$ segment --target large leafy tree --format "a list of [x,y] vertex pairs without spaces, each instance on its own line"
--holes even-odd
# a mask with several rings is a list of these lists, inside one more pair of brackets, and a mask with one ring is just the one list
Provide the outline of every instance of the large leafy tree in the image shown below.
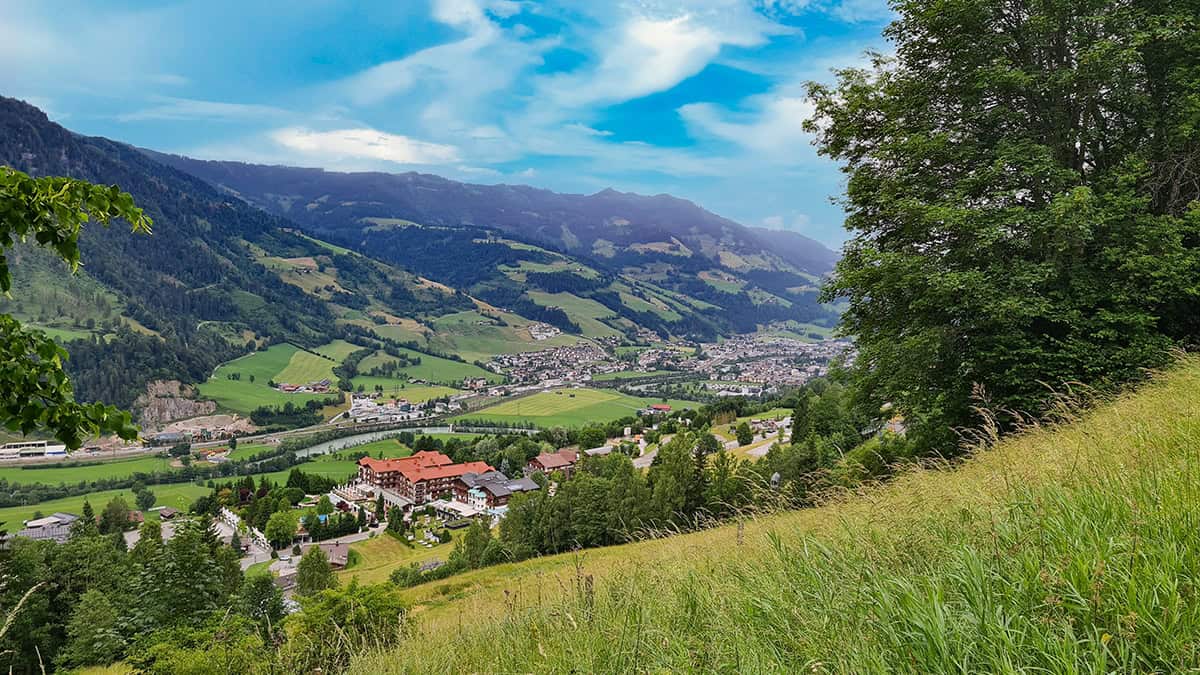
[[[71,448],[78,448],[88,436],[113,433],[127,440],[136,439],[137,431],[129,414],[99,403],[88,405],[77,403],[62,364],[68,354],[44,333],[26,328],[10,315],[0,313],[0,423],[10,430],[25,433],[44,431],[52,434]],[[106,224],[119,219],[129,222],[134,231],[149,232],[151,221],[134,203],[132,197],[115,186],[98,186],[84,181],[58,177],[35,178],[6,167],[0,167],[0,292],[9,293],[12,286],[6,252],[18,242],[30,240],[51,249],[75,270],[81,264],[78,240],[84,224],[90,221]]]
[[1049,388],[1076,381],[1103,387],[1120,384],[1165,361],[1171,346],[1193,340],[1200,327],[1197,251],[1200,238],[1200,3],[1196,0],[1032,0],[895,0],[896,19],[886,31],[895,56],[874,56],[869,68],[841,70],[835,86],[809,85],[816,112],[809,124],[823,153],[841,162],[848,177],[844,201],[851,238],[825,296],[848,301],[843,330],[857,339],[859,354],[853,366],[856,402],[866,412],[891,402],[906,416],[910,431],[935,450],[952,449],[954,426],[973,424],[974,385],[983,385],[994,408],[1036,413],[1046,405]]

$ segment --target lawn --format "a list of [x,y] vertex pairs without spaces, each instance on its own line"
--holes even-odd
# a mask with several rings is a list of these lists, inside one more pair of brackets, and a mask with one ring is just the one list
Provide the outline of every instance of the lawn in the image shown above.
[[322,355],[331,358],[339,364],[351,353],[362,348],[343,340],[336,340],[325,345],[318,347],[313,350]]
[[315,382],[325,379],[334,380],[332,368],[340,363],[340,359],[336,362],[327,358],[302,350],[297,350],[291,357],[286,367],[275,375],[274,379],[277,383],[304,384]]
[[[359,553],[359,562],[352,567],[338,573],[339,578],[344,584],[356,577],[360,584],[382,583],[387,582],[392,571],[399,567],[417,563],[424,563],[435,559],[446,561],[453,548],[453,542],[438,545],[430,549],[414,544],[410,546],[390,534],[381,533],[376,537],[351,545],[351,550]],[[451,535],[456,536],[452,530]]]
[[[635,414],[637,410],[662,401],[658,399],[633,397],[619,392],[597,389],[565,389],[538,393],[528,396],[503,401],[497,405],[461,417],[466,419],[505,422],[531,422],[541,427],[563,426],[568,427],[581,426],[589,422],[604,422]],[[698,406],[693,402],[669,400],[673,409]]]
[[33,466],[12,466],[0,467],[0,478],[14,484],[41,483],[47,485],[70,484],[105,479],[124,478],[138,472],[149,473],[169,469],[169,461],[164,457],[148,456],[130,459],[95,460],[64,467],[40,468]]
[[677,374],[679,371],[657,370],[648,372],[636,371],[621,371],[610,373],[596,374],[591,378],[595,381],[608,381],[662,376],[666,375]]
[[405,384],[402,380],[379,377],[365,376],[360,376],[353,379],[355,386],[362,385],[367,392],[374,391],[376,385],[382,386],[384,395],[405,399],[415,403],[427,401],[431,399],[458,394],[462,391],[443,386],[434,385],[430,386]]
[[[198,386],[199,393],[204,397],[216,401],[221,409],[247,414],[259,406],[280,406],[290,401],[301,406],[309,400],[322,400],[329,395],[309,394],[286,394],[268,386],[268,382],[274,379],[290,364],[294,355],[303,352],[292,344],[278,344],[266,350],[252,353],[218,366],[209,380]],[[306,353],[307,357],[324,361],[332,367],[332,363]],[[241,375],[239,380],[228,379],[231,374]]]
[[793,411],[791,408],[787,408],[779,407],[749,416],[744,419],[753,419],[757,420],[764,419],[781,419],[790,416]]
[[[80,514],[84,500],[90,501],[95,512],[99,513],[111,499],[120,496],[133,508],[135,503],[134,496],[130,490],[107,490],[84,495],[47,501],[32,505],[8,507],[0,510],[0,522],[6,523],[6,529],[13,531],[19,530],[22,522],[31,519],[36,511],[47,515],[57,511]],[[209,493],[209,488],[191,483],[147,486],[157,497],[156,506],[168,506],[186,511],[196,498]],[[148,512],[147,517],[155,518],[157,512]]]
[[275,446],[266,444],[239,444],[237,448],[229,453],[229,459],[238,460],[246,459],[258,454],[274,449]]
[[356,453],[366,451],[371,457],[380,458],[396,458],[408,456],[412,454],[411,448],[402,444],[395,438],[388,438],[361,445],[329,455],[335,457],[339,454],[352,452]]

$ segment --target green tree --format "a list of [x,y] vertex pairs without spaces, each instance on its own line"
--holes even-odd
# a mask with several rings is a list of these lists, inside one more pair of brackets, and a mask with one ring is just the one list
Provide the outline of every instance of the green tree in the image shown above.
[[353,581],[344,589],[323,591],[313,596],[300,598],[302,611],[287,618],[285,624],[287,639],[281,649],[281,656],[286,672],[343,672],[348,668],[351,657],[367,649],[376,649],[397,643],[402,637],[405,615],[404,605],[395,587],[389,584],[362,586]]
[[153,507],[157,500],[153,492],[147,489],[144,489],[135,493],[135,502],[139,510],[146,511]]
[[737,425],[735,432],[737,443],[742,446],[749,445],[753,440],[754,434],[746,420]]
[[100,516],[98,528],[101,534],[121,533],[128,529],[130,521],[129,516],[130,509],[128,504],[123,498],[115,497],[107,503]]
[[474,520],[463,536],[457,540],[449,558],[450,563],[460,568],[473,569],[483,566],[486,550],[493,540],[491,530],[481,520]]
[[84,537],[93,535],[99,532],[96,518],[94,510],[89,501],[85,498],[81,511],[81,516],[76,522],[72,524],[71,533],[71,537]]
[[318,501],[316,508],[316,513],[322,515],[332,514],[334,511],[334,507],[328,495],[322,495]]
[[1102,388],[1130,380],[1168,359],[1171,345],[1193,341],[1200,332],[1200,281],[1196,233],[1200,228],[1200,133],[1195,104],[1200,87],[1195,48],[1200,41],[1196,1],[1131,3],[1114,0],[1073,0],[1015,4],[991,0],[896,0],[896,20],[885,30],[896,56],[873,55],[870,68],[841,70],[837,85],[809,85],[816,113],[808,123],[823,154],[841,162],[848,177],[845,197],[846,227],[852,233],[824,299],[846,301],[841,331],[855,337],[858,354],[850,368],[858,409],[874,414],[889,402],[904,416],[910,433],[932,450],[946,451],[956,444],[955,427],[974,424],[973,395],[981,384],[993,409],[1039,413],[1050,397],[1047,387],[1075,381]]
[[157,521],[151,520],[145,520],[139,528],[139,537],[131,552],[133,560],[138,563],[149,564],[158,558],[163,548],[161,524]]
[[298,565],[297,572],[297,594],[304,596],[311,596],[325,589],[336,588],[337,580],[329,563],[326,555],[320,546],[314,545],[305,552]]
[[275,631],[280,629],[282,620],[286,613],[283,595],[276,583],[272,574],[268,573],[248,574],[239,593],[238,604],[238,611],[243,615],[255,621],[265,637],[269,638]]
[[655,517],[665,522],[681,522],[685,519],[689,488],[691,483],[693,468],[691,439],[688,434],[678,433],[660,449],[657,456],[658,464],[651,467],[649,478],[652,485],[652,503]]
[[289,545],[296,536],[298,525],[297,519],[292,511],[276,511],[270,515],[263,533],[275,549]]
[[[41,430],[49,432],[72,449],[78,448],[87,437],[112,433],[128,441],[137,437],[137,431],[129,414],[99,403],[87,405],[75,402],[72,387],[62,365],[68,353],[42,332],[28,329],[10,315],[0,313],[0,362],[7,365],[0,373],[0,422],[10,430],[27,434]],[[39,245],[51,249],[75,271],[80,265],[79,235],[85,223],[93,221],[106,225],[113,220],[122,219],[130,223],[135,231],[150,232],[151,221],[134,203],[132,197],[115,186],[97,186],[83,181],[57,177],[35,178],[6,167],[0,167],[0,293],[10,293],[12,284],[7,259],[4,254],[18,242],[32,239]]]
[[97,665],[107,665],[119,659],[123,651],[125,642],[119,631],[119,617],[116,609],[107,597],[101,591],[93,589],[85,592],[73,610],[67,626],[67,643],[58,660],[60,665],[70,667]]

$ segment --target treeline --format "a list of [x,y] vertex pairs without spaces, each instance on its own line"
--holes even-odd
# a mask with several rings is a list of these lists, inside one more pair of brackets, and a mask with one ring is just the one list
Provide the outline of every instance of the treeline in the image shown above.
[[852,366],[854,397],[860,409],[877,417],[882,407],[900,413],[926,452],[945,456],[960,451],[959,429],[982,425],[981,406],[990,409],[1002,434],[1057,406],[1061,390],[1114,392],[1170,361],[1172,349],[1194,346],[1200,336],[1200,301],[1195,282],[1200,265],[1200,125],[1196,125],[1200,31],[1196,2],[1096,2],[1034,3],[960,2],[952,12],[940,3],[897,2],[889,35],[893,57],[839,72],[838,82],[809,88],[815,112],[811,124],[820,153],[842,164],[845,173],[846,245],[824,299],[845,303],[841,327],[856,338],[858,355]]
[[588,278],[570,271],[561,271],[559,272],[526,272],[526,282],[531,285],[551,293],[566,292],[577,294],[593,291],[603,288],[612,282],[612,278],[605,275],[598,275],[594,278]]
[[[0,567],[5,583],[0,586],[0,607],[5,607],[8,622],[0,638],[0,664],[17,674],[102,666],[121,660],[142,673],[250,672],[343,672],[356,651],[399,639],[405,610],[395,590],[384,585],[336,589],[337,581],[318,548],[301,562],[298,595],[301,611],[288,615],[282,594],[270,574],[243,575],[239,562],[242,553],[219,539],[209,517],[177,522],[172,538],[163,542],[160,524],[152,520],[142,524],[136,545],[127,551],[121,530],[105,534],[92,519],[80,519],[66,544],[17,538],[0,553]],[[355,612],[339,611],[349,604]]]
[[344,394],[336,397],[327,397],[323,399],[310,399],[301,405],[289,401],[280,406],[259,406],[250,413],[250,418],[256,426],[268,429],[286,429],[310,426],[320,423],[323,419],[320,413],[321,409],[327,406],[339,405],[344,402]]
[[528,319],[552,325],[565,333],[578,334],[582,331],[580,327],[563,309],[556,307],[547,307],[536,303],[528,296],[523,288],[515,287],[505,283],[484,288],[477,292],[477,296],[489,303],[520,315]]

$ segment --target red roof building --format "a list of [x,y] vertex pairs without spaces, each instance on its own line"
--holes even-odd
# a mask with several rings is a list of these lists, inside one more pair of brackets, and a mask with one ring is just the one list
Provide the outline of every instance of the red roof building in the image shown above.
[[394,491],[417,504],[422,504],[445,492],[452,491],[457,478],[467,473],[484,473],[495,469],[483,462],[471,462],[455,465],[449,457],[439,452],[421,451],[407,458],[381,460],[363,456],[359,461],[359,479],[370,485]]
[[542,453],[529,461],[525,471],[526,475],[538,472],[548,475],[555,471],[562,471],[565,478],[569,478],[579,457],[578,452],[563,449],[553,453]]
[[651,404],[650,408],[655,411],[660,412],[670,412],[672,408],[670,405],[661,403]]

